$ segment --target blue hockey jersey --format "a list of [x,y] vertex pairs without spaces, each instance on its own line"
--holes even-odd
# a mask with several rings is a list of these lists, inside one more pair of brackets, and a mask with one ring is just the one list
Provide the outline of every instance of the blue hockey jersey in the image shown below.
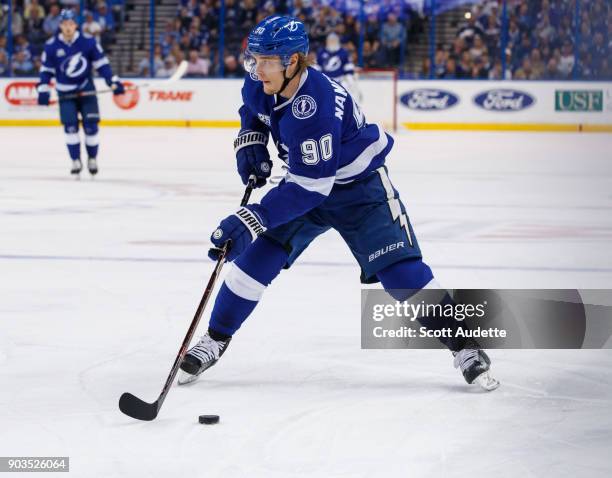
[[341,48],[339,50],[332,52],[326,49],[321,49],[317,56],[317,62],[322,72],[331,78],[335,79],[345,75],[354,73],[354,66],[350,58],[348,53],[345,49]]
[[49,84],[52,77],[56,78],[56,90],[61,93],[93,88],[92,76],[94,67],[109,85],[112,80],[112,71],[108,60],[99,44],[94,38],[86,36],[77,31],[71,43],[66,42],[61,32],[47,41],[42,56],[42,65],[40,71],[40,84]]
[[335,184],[345,184],[364,177],[383,164],[393,144],[393,140],[380,126],[366,123],[364,115],[357,104],[345,89],[325,75],[309,67],[302,75],[296,93],[289,99],[264,93],[262,83],[247,76],[242,90],[243,104],[240,111],[242,130],[253,130],[271,134],[281,159],[288,165],[288,172],[284,179],[264,196],[256,208],[268,228],[286,223],[321,204],[329,194]]

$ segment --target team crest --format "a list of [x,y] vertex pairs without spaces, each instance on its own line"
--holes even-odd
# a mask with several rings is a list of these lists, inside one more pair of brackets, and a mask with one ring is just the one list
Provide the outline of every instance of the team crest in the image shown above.
[[66,55],[65,50],[61,48],[59,49],[58,49],[56,53],[57,57],[62,57]]
[[293,101],[292,108],[292,112],[294,116],[298,119],[305,119],[310,117],[314,115],[317,109],[317,106],[315,101],[311,96],[307,95],[301,95]]

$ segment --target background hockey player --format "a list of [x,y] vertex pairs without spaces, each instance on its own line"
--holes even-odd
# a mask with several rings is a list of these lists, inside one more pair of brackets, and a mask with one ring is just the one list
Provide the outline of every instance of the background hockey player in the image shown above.
[[79,32],[76,14],[71,10],[63,10],[60,15],[60,32],[46,42],[40,72],[40,82],[38,86],[38,104],[49,105],[51,89],[50,85],[51,79],[55,76],[55,89],[57,89],[61,122],[64,128],[67,146],[72,163],[71,173],[77,175],[82,171],[81,144],[79,133],[79,113],[85,135],[85,142],[88,159],[88,170],[94,176],[98,171],[97,158],[98,152],[98,125],[100,118],[97,97],[93,93],[69,99],[65,97],[96,91],[92,76],[95,68],[116,95],[124,94],[125,89],[118,77],[113,75],[110,65],[99,43],[93,38]]
[[[288,166],[288,173],[278,185],[267,192],[259,204],[249,204],[223,219],[210,237],[215,247],[208,252],[212,259],[218,258],[220,248],[230,240],[227,259],[234,262],[216,298],[207,333],[190,349],[181,365],[183,372],[182,383],[189,382],[215,363],[226,350],[234,334],[254,309],[267,287],[285,267],[289,267],[317,236],[332,228],[338,231],[361,267],[361,280],[365,283],[379,282],[398,300],[405,300],[418,290],[437,287],[431,270],[422,260],[421,252],[404,207],[388,176],[385,160],[393,145],[393,139],[379,126],[367,123],[357,104],[344,88],[307,64],[308,38],[302,23],[290,17],[273,16],[258,24],[249,36],[245,59],[246,77],[242,91],[243,105],[239,110],[242,127],[234,144],[239,175],[245,184],[252,173],[258,177],[257,186],[263,186],[270,175],[272,165],[266,145],[271,134],[281,158]],[[486,389],[496,388],[498,384],[488,373],[490,361],[484,352],[461,337],[440,339],[455,354],[455,366],[460,367],[468,384],[476,381]],[[456,330],[463,325],[451,317],[429,317],[418,319],[427,328]],[[450,296],[444,292],[442,304],[452,303]],[[298,292],[312,294],[313,290]],[[398,245],[392,251],[390,244]]]
[[362,99],[356,79],[355,67],[350,57],[350,53],[345,49],[341,47],[340,39],[338,35],[334,33],[330,33],[326,39],[326,46],[317,53],[317,63],[322,72],[342,85],[359,103]]

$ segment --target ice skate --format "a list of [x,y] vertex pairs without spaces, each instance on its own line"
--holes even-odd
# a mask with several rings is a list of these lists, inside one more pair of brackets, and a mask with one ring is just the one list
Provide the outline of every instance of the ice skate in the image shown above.
[[80,173],[82,169],[82,164],[80,159],[77,159],[72,161],[72,167],[70,173],[76,177],[78,179]]
[[226,341],[217,341],[212,339],[207,332],[195,346],[188,351],[180,366],[181,372],[178,381],[179,385],[190,383],[196,380],[202,372],[214,365],[224,353],[228,346],[231,338]]
[[93,176],[95,176],[98,172],[98,167],[96,158],[89,158],[88,161],[88,167],[89,173]]
[[477,384],[486,391],[492,391],[499,387],[500,382],[489,375],[491,360],[484,351],[479,349],[464,349],[457,352],[453,352],[455,368],[460,368],[465,379],[468,384]]

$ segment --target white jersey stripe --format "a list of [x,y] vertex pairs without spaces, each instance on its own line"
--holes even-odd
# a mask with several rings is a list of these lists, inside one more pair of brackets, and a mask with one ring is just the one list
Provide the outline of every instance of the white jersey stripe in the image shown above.
[[373,159],[387,147],[388,142],[388,138],[384,131],[380,125],[376,125],[379,132],[379,136],[378,140],[367,147],[356,157],[354,161],[349,164],[338,169],[336,173],[336,183],[358,175],[367,169]]
[[109,60],[105,57],[102,58],[94,62],[93,61],[92,66],[97,69],[104,65],[109,64]]
[[335,177],[316,178],[310,178],[289,173],[285,177],[286,182],[293,182],[295,183],[304,189],[312,192],[316,192],[325,196],[328,196],[334,184]]

